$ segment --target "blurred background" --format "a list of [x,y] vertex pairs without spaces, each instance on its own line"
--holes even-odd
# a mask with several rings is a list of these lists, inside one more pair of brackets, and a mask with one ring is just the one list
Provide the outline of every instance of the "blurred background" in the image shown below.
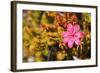
[[[23,42],[23,62],[34,62],[51,61],[60,61],[71,60],[82,59],[80,60],[90,59],[91,57],[91,14],[89,13],[83,13],[65,12],[61,12],[49,11],[45,11],[27,10],[23,10]],[[74,45],[74,47],[70,49],[71,48],[66,47],[66,45],[63,45],[62,36],[61,37],[62,32],[66,31],[66,26],[70,23],[74,25],[75,24],[79,24],[81,31],[83,31],[85,33],[84,38],[81,42],[81,44],[80,46]]]

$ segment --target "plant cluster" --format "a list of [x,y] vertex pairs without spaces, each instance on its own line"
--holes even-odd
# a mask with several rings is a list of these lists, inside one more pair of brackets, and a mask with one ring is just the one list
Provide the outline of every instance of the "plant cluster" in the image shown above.
[[23,37],[23,62],[35,62],[52,61],[57,61],[74,60],[79,59],[84,60],[82,59],[87,59],[91,58],[91,14],[89,13],[82,13],[68,12],[64,12],[46,11],[37,11],[27,10],[23,10],[23,33],[22,31]]

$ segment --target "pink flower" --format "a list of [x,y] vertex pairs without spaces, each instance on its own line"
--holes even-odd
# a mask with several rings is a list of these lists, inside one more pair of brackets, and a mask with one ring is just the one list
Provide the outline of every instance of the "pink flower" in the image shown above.
[[66,45],[68,45],[69,48],[72,48],[75,42],[76,45],[80,45],[81,41],[81,40],[84,36],[84,33],[80,30],[80,26],[78,24],[72,25],[73,24],[68,24],[67,27],[67,31],[66,31],[62,33],[63,41]]

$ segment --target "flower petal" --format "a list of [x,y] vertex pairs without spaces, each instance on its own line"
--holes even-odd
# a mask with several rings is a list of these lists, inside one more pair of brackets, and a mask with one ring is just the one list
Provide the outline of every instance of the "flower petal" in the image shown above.
[[67,31],[70,31],[68,32],[73,33],[74,28],[72,24],[68,24],[67,27]]
[[79,24],[75,24],[74,27],[74,33],[78,32],[80,29],[80,28]]
[[62,34],[62,38],[63,36],[64,38],[69,36],[70,34],[70,32],[63,32]]
[[76,45],[80,45],[81,42],[80,41],[78,37],[74,37],[74,40]]
[[72,48],[74,44],[74,40],[70,39],[68,42],[68,47],[71,48]]
[[63,41],[66,45],[68,43],[69,39],[70,38],[63,38]]
[[75,37],[82,38],[84,37],[84,32],[78,31],[80,32],[75,33]]

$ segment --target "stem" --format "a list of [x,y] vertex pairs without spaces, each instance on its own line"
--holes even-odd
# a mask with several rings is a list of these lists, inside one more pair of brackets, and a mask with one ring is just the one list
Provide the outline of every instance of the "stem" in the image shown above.
[[70,60],[73,60],[72,51],[72,49],[67,49],[68,58],[66,59]]
[[51,51],[49,49],[49,55],[48,53],[47,61],[50,61],[50,57]]
[[80,51],[80,46],[77,46],[78,54],[78,58],[80,58],[80,53],[81,49]]
[[50,46],[49,49],[48,61],[52,61],[53,59],[53,47]]

